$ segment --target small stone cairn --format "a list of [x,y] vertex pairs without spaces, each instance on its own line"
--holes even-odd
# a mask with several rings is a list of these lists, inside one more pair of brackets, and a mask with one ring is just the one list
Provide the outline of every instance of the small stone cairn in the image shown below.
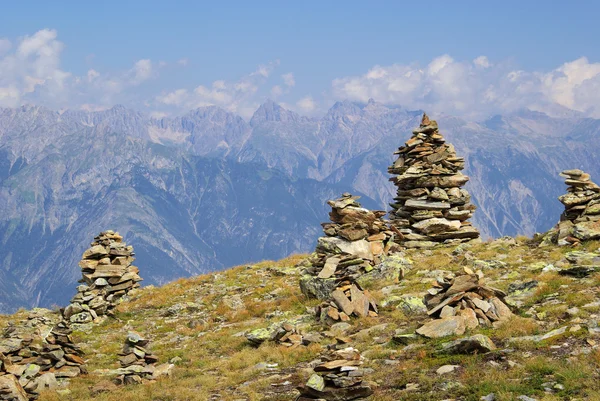
[[149,341],[141,337],[138,333],[130,332],[126,338],[122,352],[119,355],[119,362],[121,367],[119,374],[115,380],[115,384],[138,384],[142,383],[143,379],[150,379],[156,371],[154,365],[158,362],[158,358],[150,352],[147,348]]
[[569,245],[573,245],[585,240],[600,239],[600,187],[591,180],[590,175],[578,169],[564,170],[560,175],[565,178],[565,184],[568,186],[566,194],[559,197],[560,202],[565,206],[565,211],[561,214],[559,223],[545,236],[543,244],[548,245],[553,243],[562,246]]
[[424,298],[424,302],[428,310],[426,314],[435,319],[418,328],[417,333],[429,338],[443,337],[449,335],[462,335],[468,329],[473,329],[479,326],[491,326],[495,323],[503,321],[514,315],[504,301],[506,294],[502,291],[485,285],[483,275],[479,270],[476,274],[470,268],[464,268],[464,271],[454,277],[438,278],[433,287]]
[[357,201],[359,197],[344,193],[340,199],[327,201],[333,210],[329,213],[331,222],[322,224],[326,236],[319,238],[315,253],[308,260],[308,266],[300,283],[302,291],[305,295],[327,301],[320,306],[318,313],[323,322],[348,321],[352,315],[359,316],[377,316],[377,306],[367,291],[363,290],[355,279],[370,272],[381,262],[381,257],[388,254],[393,247],[398,247],[391,240],[394,234],[390,232],[383,218],[385,211],[371,211],[361,207]]
[[64,318],[75,324],[84,324],[92,322],[100,316],[109,315],[121,298],[134,288],[138,288],[141,280],[138,268],[131,264],[135,260],[133,248],[122,241],[122,236],[112,230],[101,232],[91,243],[91,247],[84,252],[79,265],[82,271],[81,285],[77,286],[77,294],[71,299],[70,303],[63,311]]
[[300,395],[295,401],[322,400],[336,400],[340,401],[353,400],[363,400],[373,394],[373,390],[363,379],[364,373],[364,369],[360,368],[363,362],[359,351],[351,347],[340,350],[330,351],[320,358],[325,361],[314,368],[314,372],[306,384],[299,387]]
[[0,400],[36,400],[41,390],[57,388],[60,380],[71,378],[87,372],[82,358],[83,352],[74,344],[70,335],[72,331],[67,322],[61,321],[56,324],[51,318],[33,313],[26,320],[15,325],[9,325],[4,331],[0,340]]
[[457,157],[453,145],[446,143],[444,138],[439,132],[437,122],[429,120],[428,116],[424,114],[419,128],[414,130],[412,138],[396,151],[398,158],[388,169],[389,174],[396,175],[390,179],[397,187],[397,195],[391,204],[392,210],[389,214],[391,223],[400,233],[396,240],[402,245],[408,248],[430,248],[444,241],[459,241],[463,242],[479,238],[479,231],[468,221],[477,207],[471,203],[469,193],[461,187],[467,183],[469,177],[461,173],[465,166],[464,158]]

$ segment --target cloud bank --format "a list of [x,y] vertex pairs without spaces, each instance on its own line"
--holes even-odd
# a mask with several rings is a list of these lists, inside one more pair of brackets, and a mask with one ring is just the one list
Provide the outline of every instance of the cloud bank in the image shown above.
[[568,62],[549,72],[527,71],[512,68],[509,63],[492,64],[485,55],[466,62],[457,61],[447,54],[434,59],[426,66],[397,64],[386,66],[375,66],[362,75],[335,79],[332,84],[333,97],[364,102],[371,98],[384,103],[400,105],[410,108],[420,108],[435,112],[475,118],[482,118],[493,114],[506,113],[525,108],[546,112],[550,114],[565,114],[567,108],[588,116],[600,118],[600,63],[591,63],[584,57]]
[[163,88],[156,82],[164,68],[189,68],[189,58],[183,58],[169,62],[146,59],[137,60],[130,68],[121,71],[105,71],[92,67],[83,74],[76,74],[60,65],[65,45],[58,38],[57,30],[43,29],[31,35],[16,39],[0,38],[0,107],[15,107],[26,103],[41,104],[56,109],[69,108],[91,110],[100,110],[121,103],[159,116],[182,113],[193,108],[215,105],[247,117],[269,97],[303,114],[312,115],[322,113],[336,100],[348,100],[364,102],[371,98],[382,103],[475,119],[481,119],[494,114],[508,113],[526,108],[560,116],[575,114],[600,118],[600,63],[594,63],[583,57],[565,63],[547,71],[527,71],[516,67],[508,61],[493,61],[483,55],[471,60],[456,60],[449,55],[441,55],[424,64],[414,63],[404,64],[376,65],[361,74],[334,79],[330,87],[321,89],[321,96],[315,97],[306,91],[294,72],[277,72],[280,62],[274,61],[257,66],[255,70],[232,80],[217,80],[211,83],[199,83],[190,87],[168,88],[168,74],[163,75]]

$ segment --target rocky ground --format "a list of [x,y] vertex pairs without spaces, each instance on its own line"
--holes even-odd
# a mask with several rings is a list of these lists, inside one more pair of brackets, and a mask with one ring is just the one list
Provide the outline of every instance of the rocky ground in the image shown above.
[[[41,393],[38,400],[293,400],[299,394],[296,388],[305,385],[323,361],[319,357],[330,350],[353,348],[361,353],[361,378],[373,389],[372,400],[600,400],[600,327],[600,276],[595,272],[600,266],[600,242],[585,242],[577,247],[538,247],[536,240],[504,238],[481,244],[438,247],[432,250],[412,250],[386,257],[378,268],[398,271],[399,280],[373,280],[361,283],[378,302],[378,317],[359,317],[327,327],[317,324],[313,310],[321,301],[306,299],[299,290],[301,269],[295,266],[306,256],[298,255],[276,262],[266,262],[174,282],[159,288],[151,287],[134,290],[130,299],[116,307],[115,316],[99,324],[81,325],[72,338],[83,350],[89,374],[71,379],[67,384]],[[491,326],[477,326],[460,334],[431,339],[416,334],[416,330],[432,320],[422,299],[439,279],[464,272],[465,268],[483,273],[487,285],[507,293],[505,299],[515,316]],[[159,363],[173,363],[169,376],[141,384],[115,385],[109,372],[118,370],[124,340],[130,332],[137,332],[149,340],[150,350]],[[10,322],[23,319],[32,311],[19,311],[15,316],[0,315],[0,331]]]

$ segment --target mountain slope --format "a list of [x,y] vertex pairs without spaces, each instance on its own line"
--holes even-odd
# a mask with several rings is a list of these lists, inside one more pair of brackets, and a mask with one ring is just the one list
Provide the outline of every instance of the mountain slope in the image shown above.
[[[387,168],[397,147],[410,137],[410,131],[417,126],[422,112],[388,107],[370,100],[366,105],[339,101],[321,118],[308,119],[271,102],[263,104],[248,123],[240,117],[213,106],[193,110],[181,117],[154,119],[120,106],[101,112],[68,111],[61,113],[35,106],[0,110],[0,258],[6,279],[0,287],[0,311],[22,306],[61,304],[71,295],[62,290],[77,279],[77,261],[87,242],[102,229],[118,229],[140,252],[139,264],[148,267],[147,283],[162,283],[170,279],[266,258],[280,258],[290,253],[310,251],[316,239],[318,223],[326,219],[325,201],[345,191],[366,194],[365,206],[386,210],[395,189],[388,181]],[[448,116],[438,118],[442,134],[455,145],[458,154],[466,158],[466,172],[472,179],[466,186],[479,208],[473,220],[485,237],[528,234],[549,229],[558,218],[562,208],[556,198],[565,191],[557,172],[569,168],[580,168],[600,178],[600,121],[573,117],[554,118],[538,112],[524,111],[476,123]]]
[[0,290],[1,310],[10,310],[23,305],[63,305],[73,294],[63,289],[72,287],[79,274],[77,263],[88,242],[100,231],[107,228],[119,230],[140,254],[136,263],[145,268],[147,283],[162,283],[180,277],[221,269],[226,266],[262,259],[272,255],[279,257],[310,248],[316,236],[326,200],[347,189],[306,179],[292,180],[281,173],[258,165],[195,156],[176,147],[170,147],[90,127],[77,133],[57,138],[27,164],[13,157],[10,141],[2,150],[0,197],[3,212],[0,221],[2,266],[6,273]]

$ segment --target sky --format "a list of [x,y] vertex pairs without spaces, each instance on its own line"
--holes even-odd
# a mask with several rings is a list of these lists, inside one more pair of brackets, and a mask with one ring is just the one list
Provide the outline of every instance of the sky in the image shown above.
[[527,108],[555,115],[578,115],[600,118],[600,25],[596,21],[600,11],[600,3],[592,1],[563,2],[553,1],[454,2],[356,1],[149,1],[55,2],[27,0],[0,4],[0,107],[15,107],[25,104],[40,104],[56,110],[72,109],[101,110],[120,104],[160,117],[181,114],[198,107],[217,105],[247,118],[268,98],[304,115],[321,115],[337,100],[364,102],[371,98],[382,103],[477,119]]

